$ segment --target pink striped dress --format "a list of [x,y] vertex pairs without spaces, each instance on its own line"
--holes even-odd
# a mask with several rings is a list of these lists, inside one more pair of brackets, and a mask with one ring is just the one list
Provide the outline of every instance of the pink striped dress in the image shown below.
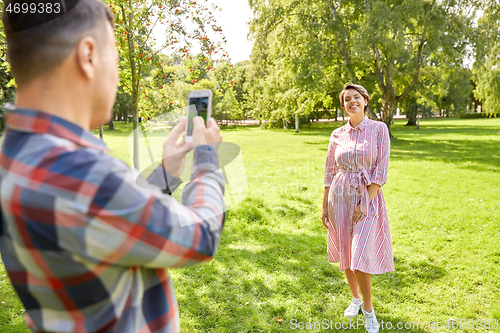
[[[390,153],[390,140],[387,127],[384,123],[371,120],[365,116],[361,123],[355,129],[348,123],[332,132],[327,154],[324,185],[330,188],[328,199],[328,208],[330,223],[328,230],[327,247],[329,262],[340,262],[340,269],[343,271],[349,268],[353,271],[357,270],[371,274],[380,274],[394,270],[394,264],[388,218],[384,197],[381,188],[370,202],[367,188],[372,182],[381,186],[386,183]],[[361,203],[361,211],[366,215],[354,226],[352,222],[352,215],[358,203]]]

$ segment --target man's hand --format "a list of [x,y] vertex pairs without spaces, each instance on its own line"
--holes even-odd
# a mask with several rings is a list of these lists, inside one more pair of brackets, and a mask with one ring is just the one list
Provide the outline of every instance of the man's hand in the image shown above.
[[193,131],[193,147],[196,147],[200,145],[210,145],[217,149],[218,145],[222,140],[222,136],[220,134],[220,128],[215,120],[211,117],[206,127],[202,117],[198,116],[193,119],[194,128]]
[[187,118],[183,118],[173,129],[163,147],[163,168],[173,176],[178,178],[182,173],[184,168],[186,155],[193,147],[192,143],[186,143],[183,138],[180,143],[178,140],[181,134],[185,131]]

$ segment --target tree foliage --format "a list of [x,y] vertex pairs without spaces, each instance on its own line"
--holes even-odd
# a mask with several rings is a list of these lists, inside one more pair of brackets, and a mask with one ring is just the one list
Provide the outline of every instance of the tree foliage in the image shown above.
[[[203,78],[207,71],[214,70],[214,60],[217,59],[221,62],[229,62],[229,56],[222,46],[225,41],[221,27],[217,25],[214,14],[218,9],[216,5],[211,5],[205,0],[153,0],[107,0],[108,5],[115,15],[115,34],[120,57],[120,82],[124,93],[130,94],[132,101],[132,106],[134,137],[134,167],[139,169],[139,139],[137,131],[139,114],[149,116],[157,109],[149,96],[168,103],[172,108],[180,106],[180,101],[164,93],[175,91],[176,82],[171,62],[165,62],[164,54],[167,52],[179,55],[174,60],[180,61],[193,60],[192,50],[194,46],[200,49],[198,59],[203,61],[191,61],[192,66],[186,76],[192,84]],[[156,41],[159,37],[165,39]],[[161,31],[160,36],[155,33]],[[168,111],[163,108],[162,112]]]
[[[263,74],[256,84],[262,92],[256,95],[264,109],[259,113],[270,120],[278,117],[287,118],[290,114],[310,112],[319,105],[326,107],[339,106],[336,96],[345,82],[358,82],[373,92],[375,105],[380,102],[379,116],[389,127],[399,104],[414,91],[421,80],[421,75],[428,67],[439,67],[444,63],[456,69],[463,68],[463,60],[467,55],[466,46],[471,44],[473,33],[471,21],[475,14],[476,3],[472,1],[438,0],[375,0],[303,1],[289,0],[275,1],[251,0],[250,4],[255,16],[251,24],[251,32],[255,42],[252,57],[256,71]],[[289,100],[293,95],[295,102]]]
[[474,92],[476,98],[483,102],[483,111],[491,114],[500,113],[500,57],[499,53],[500,49],[500,2],[493,0],[484,2],[484,12],[482,16],[478,21],[478,30],[475,48],[475,62],[473,68],[476,84],[476,88]]
[[[7,49],[4,30],[2,21],[0,19],[0,106],[7,102],[14,100],[15,94],[15,82],[12,76],[10,71],[10,67],[7,61]],[[3,131],[5,123],[3,108],[0,108],[0,131]],[[3,8],[3,2],[4,1],[0,0],[0,8]]]

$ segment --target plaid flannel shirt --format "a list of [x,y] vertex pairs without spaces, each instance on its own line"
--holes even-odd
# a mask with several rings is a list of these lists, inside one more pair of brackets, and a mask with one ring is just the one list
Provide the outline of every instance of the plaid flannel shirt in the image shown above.
[[[218,167],[217,152],[209,146],[200,146],[195,149],[191,180],[184,189],[181,204],[160,189],[165,187],[165,172],[161,165],[146,179],[149,183],[160,187],[143,188],[136,183],[137,170],[132,170],[124,162],[105,154],[109,149],[89,131],[58,117],[39,111],[6,106],[6,129],[0,155],[0,198],[1,202],[0,251],[11,282],[26,310],[25,316],[26,322],[33,332],[179,332],[178,306],[166,267],[190,266],[211,260],[218,246],[224,222],[224,179]],[[181,182],[169,175],[167,182],[172,192]]]

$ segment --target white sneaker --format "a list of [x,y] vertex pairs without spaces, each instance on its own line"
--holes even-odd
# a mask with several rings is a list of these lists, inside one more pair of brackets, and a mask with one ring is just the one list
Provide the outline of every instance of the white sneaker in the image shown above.
[[350,318],[355,318],[359,313],[359,311],[363,304],[361,300],[357,298],[353,298],[350,304],[346,309],[344,313],[344,316]]
[[378,322],[374,311],[373,308],[371,314],[363,309],[362,310],[364,317],[364,324],[366,329],[368,333],[379,333],[380,324]]

